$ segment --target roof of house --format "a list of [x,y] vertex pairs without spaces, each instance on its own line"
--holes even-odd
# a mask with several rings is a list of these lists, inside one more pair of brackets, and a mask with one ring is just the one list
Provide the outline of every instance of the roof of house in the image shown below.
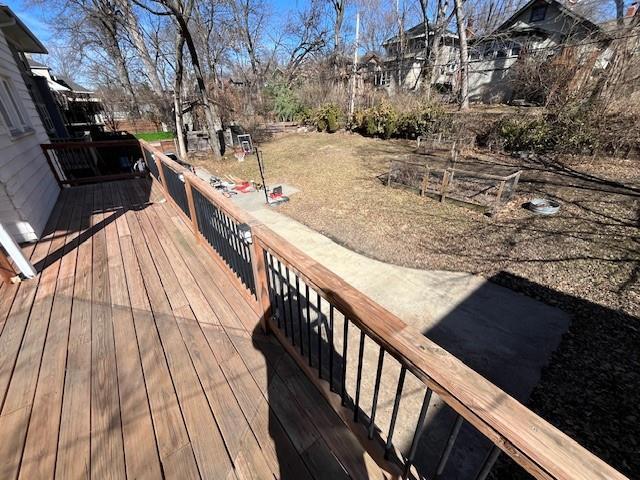
[[55,81],[62,84],[66,86],[71,90],[76,93],[85,93],[89,94],[94,92],[88,88],[81,85],[75,82],[67,77],[59,76],[55,76]]
[[13,44],[21,51],[27,53],[35,53],[44,54],[48,53],[46,49],[38,39],[26,26],[14,12],[6,5],[0,4],[0,28],[7,38],[11,39]]
[[545,3],[549,5],[554,5],[565,15],[579,22],[586,28],[593,31],[597,31],[601,30],[599,26],[594,23],[590,20],[567,7],[561,2],[557,0],[530,0],[499,26],[496,28],[495,32],[503,31],[510,28],[521,14],[532,6],[537,3]]
[[[405,31],[404,35],[406,39],[413,39],[423,37],[425,36],[425,26],[423,22],[422,22]],[[398,35],[396,35],[384,41],[383,45],[394,43],[398,41]],[[449,37],[458,38],[458,34],[448,29],[444,31],[444,35]],[[434,29],[429,31],[429,36],[433,36],[435,33]]]
[[28,64],[30,68],[49,69],[51,69],[46,65],[41,63],[31,58],[27,58]]

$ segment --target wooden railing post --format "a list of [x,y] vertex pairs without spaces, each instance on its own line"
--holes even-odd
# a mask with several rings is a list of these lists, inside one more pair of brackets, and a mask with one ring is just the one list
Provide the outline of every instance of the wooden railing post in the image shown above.
[[185,187],[187,198],[193,233],[198,243],[201,243],[201,237],[199,233],[199,229],[195,206],[193,195],[193,187],[190,176],[191,174],[185,171],[183,175],[185,182]]
[[169,195],[169,192],[167,188],[167,184],[161,159],[156,155],[154,154],[153,156],[157,166],[162,185],[166,195]]
[[265,333],[269,333],[269,320],[272,314],[271,304],[268,286],[268,273],[265,261],[265,250],[256,234],[255,224],[251,229],[252,235],[252,242],[250,247],[252,258],[252,266],[255,283],[256,297],[261,310],[260,315],[260,325]]

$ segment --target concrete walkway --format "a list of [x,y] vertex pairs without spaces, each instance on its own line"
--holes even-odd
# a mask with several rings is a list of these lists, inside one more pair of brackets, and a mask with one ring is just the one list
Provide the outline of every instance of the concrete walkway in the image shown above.
[[[418,330],[514,397],[525,403],[539,379],[540,373],[569,325],[569,316],[560,310],[488,281],[480,276],[458,272],[412,269],[380,262],[352,251],[285,215],[278,212],[277,207],[266,207],[263,191],[247,194],[239,194],[232,198],[237,204],[298,248]],[[454,416],[439,411],[437,404],[435,409],[430,407],[432,423],[435,416],[439,415],[437,425],[433,425],[432,436],[427,435],[420,450],[424,453],[418,463],[432,466],[437,463],[437,452],[445,440]],[[462,449],[452,454],[451,462],[458,461],[458,466],[464,463],[466,467],[450,473],[446,478],[471,478],[486,450],[486,444],[476,440],[478,448]],[[415,423],[409,423],[396,437],[405,447],[409,445]],[[417,415],[423,395],[416,394],[402,402]],[[391,385],[387,392],[381,392],[381,398],[392,403],[395,385]],[[370,347],[365,356],[375,365],[376,349]],[[461,436],[468,436],[467,444],[473,443],[474,432],[463,429]],[[284,186],[284,193],[290,195],[294,191]],[[348,342],[355,346],[357,340]]]

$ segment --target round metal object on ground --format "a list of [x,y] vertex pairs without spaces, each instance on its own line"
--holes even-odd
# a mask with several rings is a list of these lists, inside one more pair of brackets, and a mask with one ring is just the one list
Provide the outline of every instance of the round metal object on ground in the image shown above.
[[557,213],[560,208],[560,204],[557,202],[552,200],[540,198],[535,198],[528,203],[528,209],[537,214],[544,215],[553,215]]

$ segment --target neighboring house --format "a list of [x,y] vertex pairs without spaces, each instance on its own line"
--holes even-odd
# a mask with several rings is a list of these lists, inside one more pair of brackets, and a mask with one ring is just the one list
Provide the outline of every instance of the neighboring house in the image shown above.
[[[429,31],[429,41],[426,43],[425,25],[421,23],[404,32],[402,43],[399,36],[394,36],[383,43],[385,55],[378,86],[394,89],[401,85],[406,89],[417,89],[422,83],[427,73],[425,69],[427,64],[428,56],[434,40],[434,31]],[[436,88],[446,91],[452,90],[456,82],[459,59],[459,41],[457,33],[446,30],[441,38],[436,63],[436,70],[431,82]]]
[[46,54],[46,49],[7,6],[0,5],[0,217],[0,221],[17,242],[35,241],[40,237],[58,196],[59,188],[42,151],[40,144],[48,142],[48,138],[33,100],[12,51]]
[[590,52],[598,52],[603,48],[597,44],[599,40],[606,41],[604,31],[597,25],[555,0],[531,0],[489,35],[470,39],[469,93],[470,100],[492,103],[512,100],[517,97],[517,92],[513,92],[509,80],[509,71],[523,54],[540,56],[541,60],[549,59],[563,52],[562,45],[580,43],[589,44],[578,50],[578,57],[585,59]]
[[[64,120],[64,124],[70,136],[81,136],[85,133],[103,129],[104,125],[103,113],[104,109],[101,101],[92,90],[78,84],[66,77],[53,74],[49,67],[30,58],[27,58],[29,68],[33,76],[44,79],[49,90],[55,99],[58,109],[61,113]],[[49,109],[49,113],[52,118],[56,115]],[[59,138],[64,135],[57,134]]]

